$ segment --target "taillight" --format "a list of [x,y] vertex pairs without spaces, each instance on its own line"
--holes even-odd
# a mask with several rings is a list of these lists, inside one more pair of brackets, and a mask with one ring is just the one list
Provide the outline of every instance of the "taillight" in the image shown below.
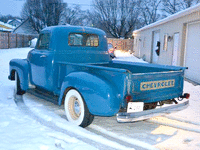
[[190,94],[188,93],[186,93],[185,96],[186,99],[189,99],[190,98]]
[[125,98],[127,103],[128,103],[132,100],[132,96],[128,95],[127,94],[126,98]]

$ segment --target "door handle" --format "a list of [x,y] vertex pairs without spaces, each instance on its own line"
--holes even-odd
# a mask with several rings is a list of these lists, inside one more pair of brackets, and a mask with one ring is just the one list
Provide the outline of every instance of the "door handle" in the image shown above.
[[41,55],[40,58],[46,58],[48,56],[44,55]]

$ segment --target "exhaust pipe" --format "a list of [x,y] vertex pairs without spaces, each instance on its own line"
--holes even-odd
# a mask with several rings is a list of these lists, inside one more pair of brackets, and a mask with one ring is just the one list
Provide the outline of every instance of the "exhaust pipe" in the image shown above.
[[190,94],[188,93],[183,93],[185,94],[179,97],[183,99],[184,98],[189,99],[190,98]]

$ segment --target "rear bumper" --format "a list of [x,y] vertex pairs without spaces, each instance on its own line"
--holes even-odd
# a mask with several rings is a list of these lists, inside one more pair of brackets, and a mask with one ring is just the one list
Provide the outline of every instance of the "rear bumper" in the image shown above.
[[175,112],[180,111],[188,107],[189,105],[189,100],[187,100],[179,104],[175,104],[170,106],[163,107],[149,110],[147,110],[140,112],[130,113],[122,112],[118,113],[116,117],[117,117],[117,121],[120,122],[124,123],[127,122],[132,122],[148,119],[153,117],[167,114]]

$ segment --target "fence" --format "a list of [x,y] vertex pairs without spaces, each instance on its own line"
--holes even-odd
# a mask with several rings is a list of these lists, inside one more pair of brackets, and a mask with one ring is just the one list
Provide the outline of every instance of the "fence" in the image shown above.
[[[28,35],[16,34],[5,32],[0,32],[0,49],[14,48],[27,47],[29,46],[29,41],[34,38],[39,36],[33,35]],[[132,52],[133,48],[133,39],[120,39],[108,38],[108,43],[112,43],[113,46],[117,48],[115,49],[128,51],[131,50]]]
[[0,32],[0,49],[14,48],[27,47],[29,46],[29,41],[34,38],[38,36],[28,35],[16,34],[5,32]]
[[129,51],[130,49],[132,52],[133,48],[133,41],[134,43],[133,39],[120,39],[108,38],[108,43],[112,43],[113,47],[116,47],[116,49],[121,50]]

